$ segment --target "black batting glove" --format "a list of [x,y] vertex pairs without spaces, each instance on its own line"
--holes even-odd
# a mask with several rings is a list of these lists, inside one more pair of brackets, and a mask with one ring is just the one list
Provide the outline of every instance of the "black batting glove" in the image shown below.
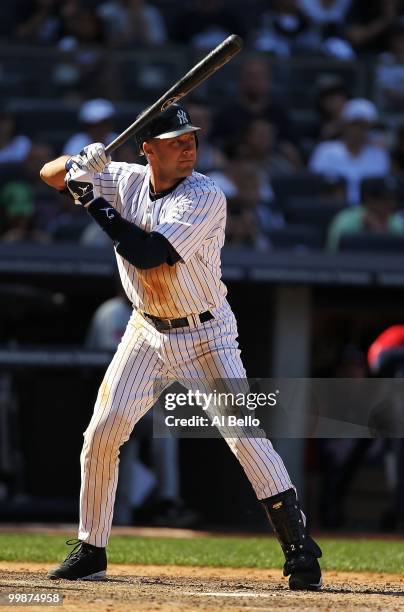
[[71,169],[70,169],[65,178],[66,187],[73,198],[76,205],[87,205],[100,195],[98,189],[94,186],[92,174],[81,169],[74,163]]

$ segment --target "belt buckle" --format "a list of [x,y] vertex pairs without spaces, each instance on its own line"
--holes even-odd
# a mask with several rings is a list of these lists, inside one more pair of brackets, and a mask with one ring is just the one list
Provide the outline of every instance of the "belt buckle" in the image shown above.
[[172,327],[172,323],[170,319],[166,319],[166,323],[168,328],[171,329]]

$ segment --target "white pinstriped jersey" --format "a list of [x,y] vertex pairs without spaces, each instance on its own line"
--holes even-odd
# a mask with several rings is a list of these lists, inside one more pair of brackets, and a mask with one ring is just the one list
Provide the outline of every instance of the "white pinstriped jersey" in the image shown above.
[[149,232],[156,231],[166,237],[182,259],[173,266],[166,264],[147,270],[138,269],[116,253],[122,285],[128,297],[136,309],[163,318],[174,318],[200,313],[220,306],[227,292],[226,288],[221,279],[220,251],[224,243],[226,216],[226,201],[223,193],[213,180],[195,171],[167,195],[153,201],[149,194],[150,167],[134,164],[110,162],[103,172],[94,176],[94,182],[100,193],[124,218]]

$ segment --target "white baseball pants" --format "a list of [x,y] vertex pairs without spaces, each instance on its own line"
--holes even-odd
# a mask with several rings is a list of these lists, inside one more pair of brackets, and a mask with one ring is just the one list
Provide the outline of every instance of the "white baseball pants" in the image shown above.
[[[219,308],[212,310],[213,319],[197,326],[175,329],[169,332],[159,332],[135,310],[128,324],[125,333],[109,366],[99,390],[92,418],[84,435],[84,443],[81,455],[81,478],[79,539],[99,547],[107,546],[111,527],[118,476],[119,448],[129,437],[136,423],[152,406],[157,400],[154,379],[166,379],[172,382],[177,379],[245,379],[246,375],[238,350],[236,320],[226,300]],[[267,438],[244,437],[234,438],[225,438],[231,450],[238,459],[255,491],[258,499],[264,499],[288,489],[293,486],[283,462]]]

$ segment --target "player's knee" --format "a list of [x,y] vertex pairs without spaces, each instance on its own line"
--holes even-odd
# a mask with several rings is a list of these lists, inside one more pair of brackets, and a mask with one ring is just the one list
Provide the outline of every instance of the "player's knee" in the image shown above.
[[128,414],[116,411],[110,413],[103,418],[92,421],[84,433],[84,446],[90,447],[94,450],[101,447],[104,451],[113,450],[118,450],[121,445],[127,441],[133,428],[133,420],[128,412]]

